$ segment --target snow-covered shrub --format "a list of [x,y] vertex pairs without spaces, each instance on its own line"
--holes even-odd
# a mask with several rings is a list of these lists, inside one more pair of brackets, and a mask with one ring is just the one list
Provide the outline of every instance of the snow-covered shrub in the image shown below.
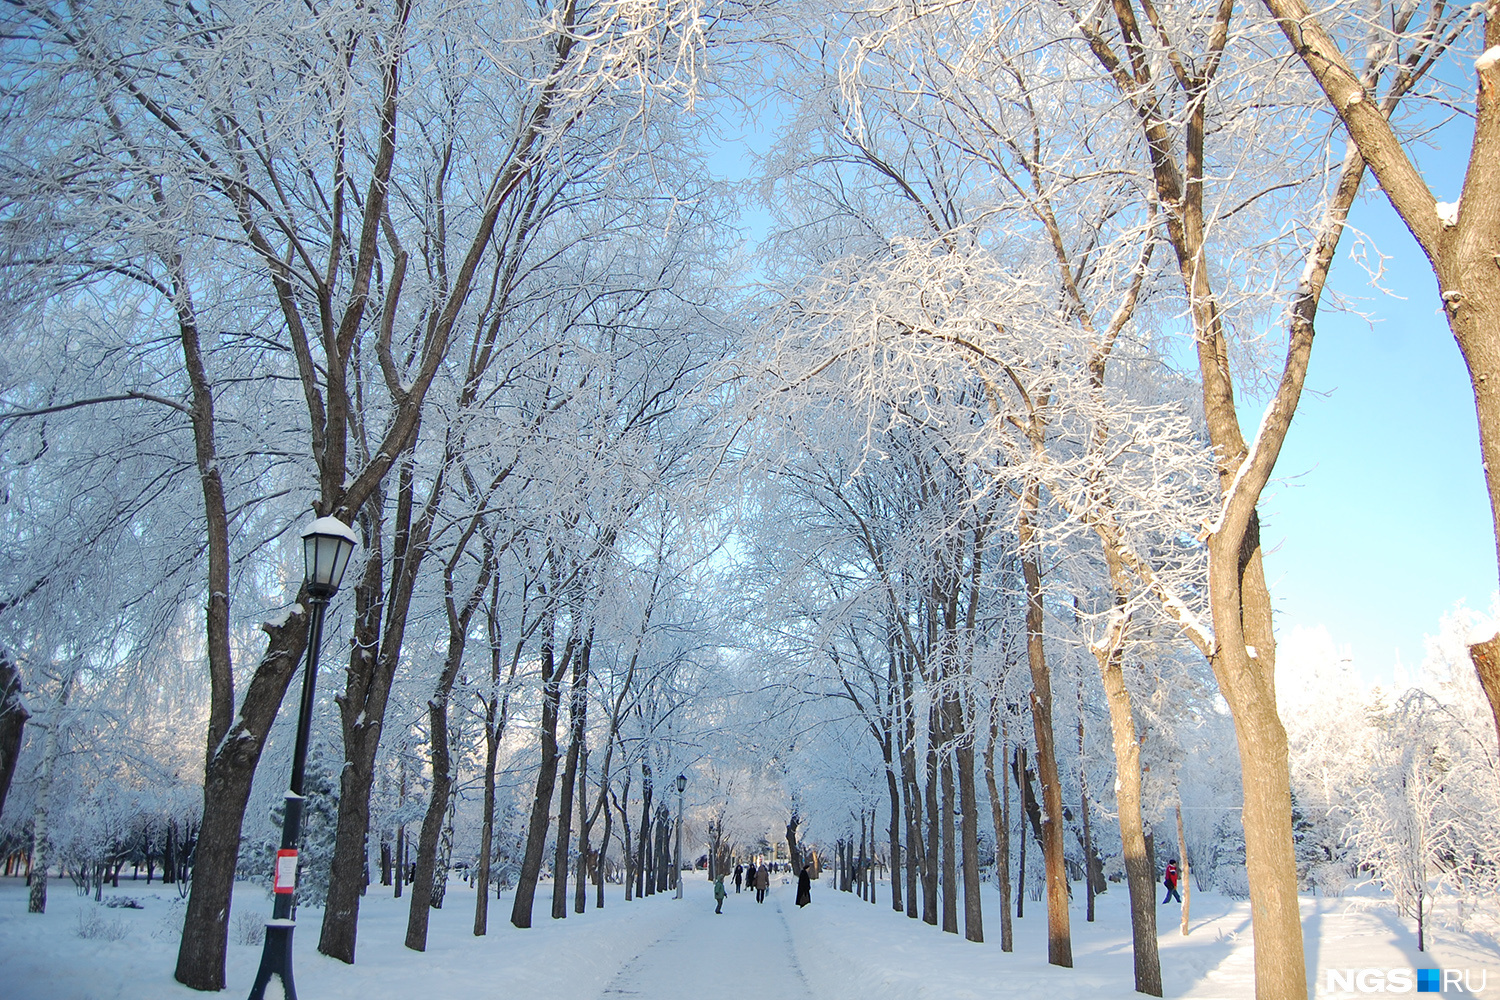
[[153,939],[165,941],[175,941],[181,937],[185,913],[185,899],[179,896],[168,900],[170,904],[168,911],[161,916],[151,928],[149,932]]
[[231,938],[234,944],[249,946],[261,946],[264,942],[264,937],[266,916],[263,912],[241,910],[234,913]]
[[1216,874],[1215,886],[1218,892],[1231,898],[1240,899],[1248,899],[1250,893],[1247,870],[1241,865],[1226,865],[1220,867]]
[[98,907],[86,906],[77,910],[77,927],[76,932],[78,937],[87,940],[119,941],[128,935],[128,925],[122,919],[106,919]]
[[1354,880],[1349,863],[1329,861],[1315,864],[1310,870],[1309,881],[1318,891],[1327,896],[1341,896]]

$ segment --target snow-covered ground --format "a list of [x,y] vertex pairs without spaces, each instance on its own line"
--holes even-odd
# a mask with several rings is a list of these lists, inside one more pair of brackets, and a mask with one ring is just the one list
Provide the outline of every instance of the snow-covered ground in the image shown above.
[[[953,1000],[1010,995],[1059,1000],[1133,997],[1129,927],[1122,886],[1098,897],[1098,921],[1086,924],[1081,903],[1073,908],[1074,969],[1051,968],[1045,961],[1045,907],[1037,902],[1016,925],[1014,953],[1004,954],[998,946],[998,894],[985,896],[988,942],[979,946],[891,912],[887,885],[881,885],[876,906],[818,885],[809,908],[792,906],[793,886],[777,882],[763,905],[750,894],[729,895],[722,915],[714,915],[710,886],[699,878],[686,881],[684,901],[661,895],[626,905],[612,886],[605,910],[557,921],[547,918],[549,886],[539,891],[536,927],[522,932],[509,925],[509,895],[492,904],[489,936],[472,937],[473,893],[454,882],[443,910],[433,913],[428,950],[420,955],[403,948],[407,902],[376,886],[362,904],[357,964],[348,967],[315,952],[321,911],[303,910],[296,939],[295,976],[302,1000],[375,1000],[417,997],[427,1000],[497,996],[540,1000],[630,996],[669,1000],[732,996],[777,1000]],[[0,996],[10,1000],[180,1000],[202,996],[171,980],[182,907],[174,889],[124,881],[105,897],[133,896],[143,909],[104,908],[76,894],[69,882],[53,883],[45,916],[28,916],[23,881],[0,878]],[[1311,993],[1327,996],[1327,969],[1455,968],[1472,970],[1474,987],[1486,971],[1489,991],[1500,992],[1500,945],[1491,937],[1440,929],[1427,955],[1419,957],[1412,928],[1386,908],[1363,908],[1341,899],[1302,900]],[[1162,907],[1162,960],[1166,997],[1251,1000],[1253,979],[1248,903],[1196,892],[1190,937],[1179,935],[1177,905]],[[262,950],[258,945],[230,944],[227,995],[247,995]],[[231,925],[236,929],[271,911],[268,897],[258,886],[239,886]]]

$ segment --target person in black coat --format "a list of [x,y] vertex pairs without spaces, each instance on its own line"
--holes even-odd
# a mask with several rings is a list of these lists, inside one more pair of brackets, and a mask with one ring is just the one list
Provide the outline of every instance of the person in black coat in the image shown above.
[[800,907],[810,904],[810,889],[811,879],[808,865],[804,864],[798,877],[798,887],[795,902]]
[[734,870],[734,876],[735,892],[740,894],[744,873],[744,868],[743,864],[737,864]]

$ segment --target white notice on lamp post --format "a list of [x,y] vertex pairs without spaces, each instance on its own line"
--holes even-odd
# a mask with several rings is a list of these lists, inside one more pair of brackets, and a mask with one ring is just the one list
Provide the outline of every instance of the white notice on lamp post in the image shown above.
[[297,850],[281,850],[277,852],[274,878],[273,893],[292,893],[295,888],[297,865]]

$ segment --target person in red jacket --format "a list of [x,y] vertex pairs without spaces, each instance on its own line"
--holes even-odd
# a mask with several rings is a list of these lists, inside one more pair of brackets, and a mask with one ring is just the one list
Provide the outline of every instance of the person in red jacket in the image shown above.
[[1168,892],[1162,903],[1166,903],[1175,898],[1181,904],[1182,900],[1177,888],[1178,878],[1177,859],[1171,859],[1164,872],[1164,884]]

